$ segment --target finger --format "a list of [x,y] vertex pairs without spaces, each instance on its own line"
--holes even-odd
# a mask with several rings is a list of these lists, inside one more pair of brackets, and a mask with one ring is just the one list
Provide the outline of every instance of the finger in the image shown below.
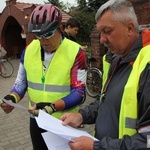
[[71,141],[67,143],[69,144],[68,145],[70,146],[71,150],[76,150],[76,143]]
[[59,119],[63,121],[66,119],[66,115],[62,115]]
[[61,117],[62,123],[62,125],[69,125],[71,122],[69,118],[70,117],[64,116]]
[[28,111],[29,113],[34,115],[37,116],[38,116],[38,114],[39,110],[31,110],[29,109]]
[[64,124],[64,126],[69,124],[70,123],[67,119],[63,121],[62,124],[63,126]]
[[62,119],[62,125],[68,125],[70,122],[69,115],[67,114],[65,114],[61,116],[60,119],[61,121]]
[[32,107],[28,109],[32,111],[36,109],[36,105],[35,105]]
[[28,109],[28,111],[29,113],[34,114],[34,110],[36,109],[36,105],[34,105],[34,106]]

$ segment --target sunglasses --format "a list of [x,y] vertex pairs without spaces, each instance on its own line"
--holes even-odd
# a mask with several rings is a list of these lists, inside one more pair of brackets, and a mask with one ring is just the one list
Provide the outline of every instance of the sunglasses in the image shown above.
[[39,39],[43,39],[41,38],[49,39],[50,38],[55,34],[56,30],[55,28],[55,30],[48,32],[42,35],[37,33],[34,35]]

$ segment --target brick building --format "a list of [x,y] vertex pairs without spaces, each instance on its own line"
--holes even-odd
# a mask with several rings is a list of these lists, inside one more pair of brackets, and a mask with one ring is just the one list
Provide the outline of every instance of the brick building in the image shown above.
[[[38,4],[34,4],[26,3],[16,2],[16,0],[6,0],[6,6],[0,15],[0,41],[2,45],[6,50],[7,52],[7,57],[20,57],[20,55],[22,51],[25,47],[28,44],[35,38],[33,34],[28,33],[28,23],[30,15],[33,10],[37,5]],[[66,22],[71,16],[63,12],[62,13],[62,24],[65,24]]]
[[[0,15],[0,43],[1,41],[3,47],[7,50],[7,55],[8,57],[15,56],[13,57],[18,57],[25,46],[31,42],[34,37],[33,34],[28,33],[27,30],[28,23],[30,15],[33,10],[37,5],[37,4],[24,3],[16,2],[16,0],[6,0],[6,6]],[[133,4],[135,11],[137,15],[140,26],[141,29],[146,28],[150,28],[150,0],[130,0]],[[92,57],[96,58],[97,62],[93,64],[93,66],[97,66],[101,68],[102,62],[101,64],[102,59],[101,59],[103,55],[104,55],[106,51],[103,45],[100,44],[99,39],[100,38],[98,33],[95,28],[94,28],[91,33],[91,57]],[[63,12],[62,13],[62,24],[66,24],[65,23],[71,16]]]
[[[133,5],[137,16],[140,27],[138,28],[142,29],[146,28],[150,29],[150,0],[130,0],[130,3],[131,1]],[[97,60],[96,63],[93,63],[92,66],[96,66],[100,68],[101,70],[102,68],[102,58],[103,56],[106,52],[106,50],[104,46],[100,44],[100,40],[99,42],[100,37],[98,31],[97,33],[96,27],[95,27],[92,32],[91,35],[91,57],[93,57]]]

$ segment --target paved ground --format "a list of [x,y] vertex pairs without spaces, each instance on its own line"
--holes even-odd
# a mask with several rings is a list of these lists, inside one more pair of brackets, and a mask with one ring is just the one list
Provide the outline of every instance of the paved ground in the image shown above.
[[[32,150],[32,146],[30,137],[29,132],[29,116],[28,112],[16,108],[9,114],[5,114],[1,108],[0,109],[0,150]],[[15,70],[14,74],[10,77],[8,78],[4,78],[0,77],[0,98],[2,98],[7,94],[8,94],[13,84],[16,77],[17,72],[19,63],[19,60],[17,59],[10,60],[14,66]],[[28,95],[26,94],[24,98],[20,103],[22,105],[27,107],[28,105]],[[84,125],[86,126],[82,129],[92,134],[93,130],[93,126],[89,125]],[[80,107],[84,107],[84,105],[90,104],[89,103],[94,100],[88,96],[87,97],[86,102]]]

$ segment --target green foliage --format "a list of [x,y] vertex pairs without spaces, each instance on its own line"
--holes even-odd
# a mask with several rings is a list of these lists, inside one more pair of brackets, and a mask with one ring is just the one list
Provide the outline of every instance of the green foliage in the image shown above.
[[63,2],[61,2],[58,0],[49,0],[46,2],[44,1],[45,4],[49,4],[49,3],[54,5],[61,9],[65,7],[64,6]]
[[77,11],[74,17],[75,17],[80,21],[81,25],[79,31],[78,38],[80,43],[84,42],[89,41],[91,32],[95,24],[95,20],[94,18],[95,14],[94,12],[90,13],[86,11],[82,10],[78,11]]
[[87,5],[91,11],[99,10],[98,9],[99,7],[107,1],[108,0],[88,0]]
[[77,3],[80,10],[85,8],[86,6],[86,0],[77,0]]
[[96,0],[77,0],[78,5],[77,8],[73,8],[75,9],[75,11],[71,10],[70,13],[71,15],[79,20],[81,24],[81,27],[78,35],[79,37],[79,42],[80,40],[82,44],[82,41],[88,41],[90,39],[90,35],[92,30],[96,23],[95,20],[95,16],[96,12],[101,5],[108,0],[98,0],[100,1]]

